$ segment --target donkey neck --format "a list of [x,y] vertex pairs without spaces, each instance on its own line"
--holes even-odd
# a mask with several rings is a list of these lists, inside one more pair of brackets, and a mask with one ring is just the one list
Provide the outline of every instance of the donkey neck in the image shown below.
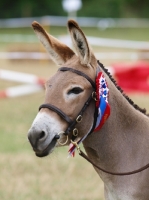
[[[109,86],[109,103],[111,107],[111,114],[110,116],[103,126],[100,131],[92,133],[84,142],[84,147],[90,159],[100,166],[108,170],[117,171],[123,171],[121,172],[133,170],[138,164],[133,162],[127,162],[131,159],[138,160],[137,158],[140,152],[142,153],[143,149],[144,149],[143,144],[139,144],[143,136],[147,142],[149,142],[149,138],[147,137],[147,133],[149,129],[149,120],[147,116],[134,108],[126,99],[122,94],[111,81],[105,73],[105,76]],[[102,173],[97,170],[97,171],[102,178]],[[138,151],[138,144],[140,145],[140,149]],[[147,163],[148,159],[145,160]],[[125,162],[125,167],[124,165]]]

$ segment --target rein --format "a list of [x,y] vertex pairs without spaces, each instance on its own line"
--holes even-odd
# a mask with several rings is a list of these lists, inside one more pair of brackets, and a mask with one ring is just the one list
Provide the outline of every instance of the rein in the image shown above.
[[106,170],[97,165],[89,159],[89,158],[80,148],[76,142],[71,141],[73,145],[75,145],[80,156],[84,158],[85,159],[95,167],[102,171],[103,172],[107,173],[108,174],[120,176],[130,175],[138,173],[143,171],[148,168],[149,168],[149,163],[146,165],[136,170],[131,171],[127,172],[114,172]]
[[[98,115],[97,112],[98,112],[97,108],[95,108],[94,119],[93,125],[92,126],[88,133],[80,140],[78,142],[74,142],[78,135],[78,129],[76,128],[75,127],[76,124],[81,122],[82,120],[82,116],[84,112],[94,98],[95,101],[97,101],[96,97],[96,93],[94,90],[91,94],[76,118],[73,120],[68,117],[65,113],[55,106],[51,104],[43,104],[39,107],[39,111],[43,108],[47,108],[55,112],[65,120],[69,125],[65,132],[60,132],[57,136],[56,134],[55,139],[59,139],[60,138],[59,134],[62,133],[67,136],[67,139],[65,143],[63,144],[59,143],[62,145],[66,144],[68,141],[68,133],[69,135],[72,130],[73,134],[72,132],[71,144],[73,145],[71,149],[68,151],[71,151],[71,154],[73,154],[74,150],[77,149],[80,156],[87,160],[90,163],[95,167],[104,172],[109,174],[114,175],[122,176],[135,174],[140,172],[148,168],[149,168],[149,163],[146,165],[136,170],[131,171],[127,172],[114,172],[106,170],[97,165],[89,159],[89,157],[80,149],[79,144],[81,142],[91,133],[95,130],[96,132],[95,125],[96,127],[97,115]],[[63,72],[68,71],[70,71],[84,77],[85,78],[89,81],[95,91],[96,87],[96,86],[93,80],[88,76],[84,73],[80,71],[70,68],[66,67],[62,67],[58,70]]]

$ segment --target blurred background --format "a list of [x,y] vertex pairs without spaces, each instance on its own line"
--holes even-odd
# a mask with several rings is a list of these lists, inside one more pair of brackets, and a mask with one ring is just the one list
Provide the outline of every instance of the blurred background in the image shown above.
[[71,199],[86,200],[92,199],[97,200],[104,200],[103,184],[91,165],[77,155],[74,159],[67,159],[67,147],[57,149],[51,156],[40,159],[35,156],[27,140],[27,133],[30,126],[38,111],[38,107],[43,103],[44,97],[43,83],[57,71],[58,67],[50,60],[49,56],[36,37],[30,24],[35,20],[41,23],[48,32],[66,44],[71,46],[70,38],[68,34],[66,25],[69,18],[76,19],[87,37],[91,46],[94,51],[96,56],[111,72],[117,81],[127,94],[141,107],[146,107],[149,113],[149,8],[149,1],[141,0],[63,0],[64,1],[56,0],[52,1],[18,0],[13,1],[5,0],[1,0],[0,3],[0,100],[0,199],[5,200],[48,200],[67,200]]

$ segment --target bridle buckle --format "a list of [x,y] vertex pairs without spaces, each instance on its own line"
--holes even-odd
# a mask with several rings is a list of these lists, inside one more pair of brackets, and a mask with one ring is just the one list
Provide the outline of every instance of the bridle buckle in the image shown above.
[[83,118],[82,115],[80,115],[76,118],[76,122],[79,123],[81,122]]
[[75,128],[73,130],[73,136],[77,137],[78,135],[78,130],[79,129]]

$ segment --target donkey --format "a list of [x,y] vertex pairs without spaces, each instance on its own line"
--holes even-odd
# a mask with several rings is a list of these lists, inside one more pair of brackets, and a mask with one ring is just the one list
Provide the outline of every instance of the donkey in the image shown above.
[[[107,70],[95,57],[90,47],[84,34],[78,24],[72,20],[68,20],[68,27],[70,34],[76,53],[67,46],[46,32],[39,23],[33,22],[32,26],[39,39],[49,53],[52,59],[60,68],[53,77],[48,80],[45,85],[46,88],[44,104],[40,106],[40,110],[37,115],[28,133],[28,138],[35,152],[36,156],[42,157],[52,153],[55,147],[63,145],[68,145],[72,142],[73,144],[83,138],[83,145],[89,159],[97,165],[107,170],[126,172],[139,168],[147,164],[149,160],[148,149],[149,151],[149,119],[146,113],[146,110],[139,107],[127,96],[123,92],[117,85]],[[105,200],[149,200],[149,168],[143,171],[135,174],[123,176],[116,176],[106,173],[95,167],[94,167],[104,183]],[[95,113],[97,109],[95,105],[97,100],[97,94],[92,92],[97,89],[94,86],[98,71],[102,72],[108,86],[108,103],[110,106],[110,115],[99,130],[95,130]],[[100,115],[100,108],[97,113]]]

